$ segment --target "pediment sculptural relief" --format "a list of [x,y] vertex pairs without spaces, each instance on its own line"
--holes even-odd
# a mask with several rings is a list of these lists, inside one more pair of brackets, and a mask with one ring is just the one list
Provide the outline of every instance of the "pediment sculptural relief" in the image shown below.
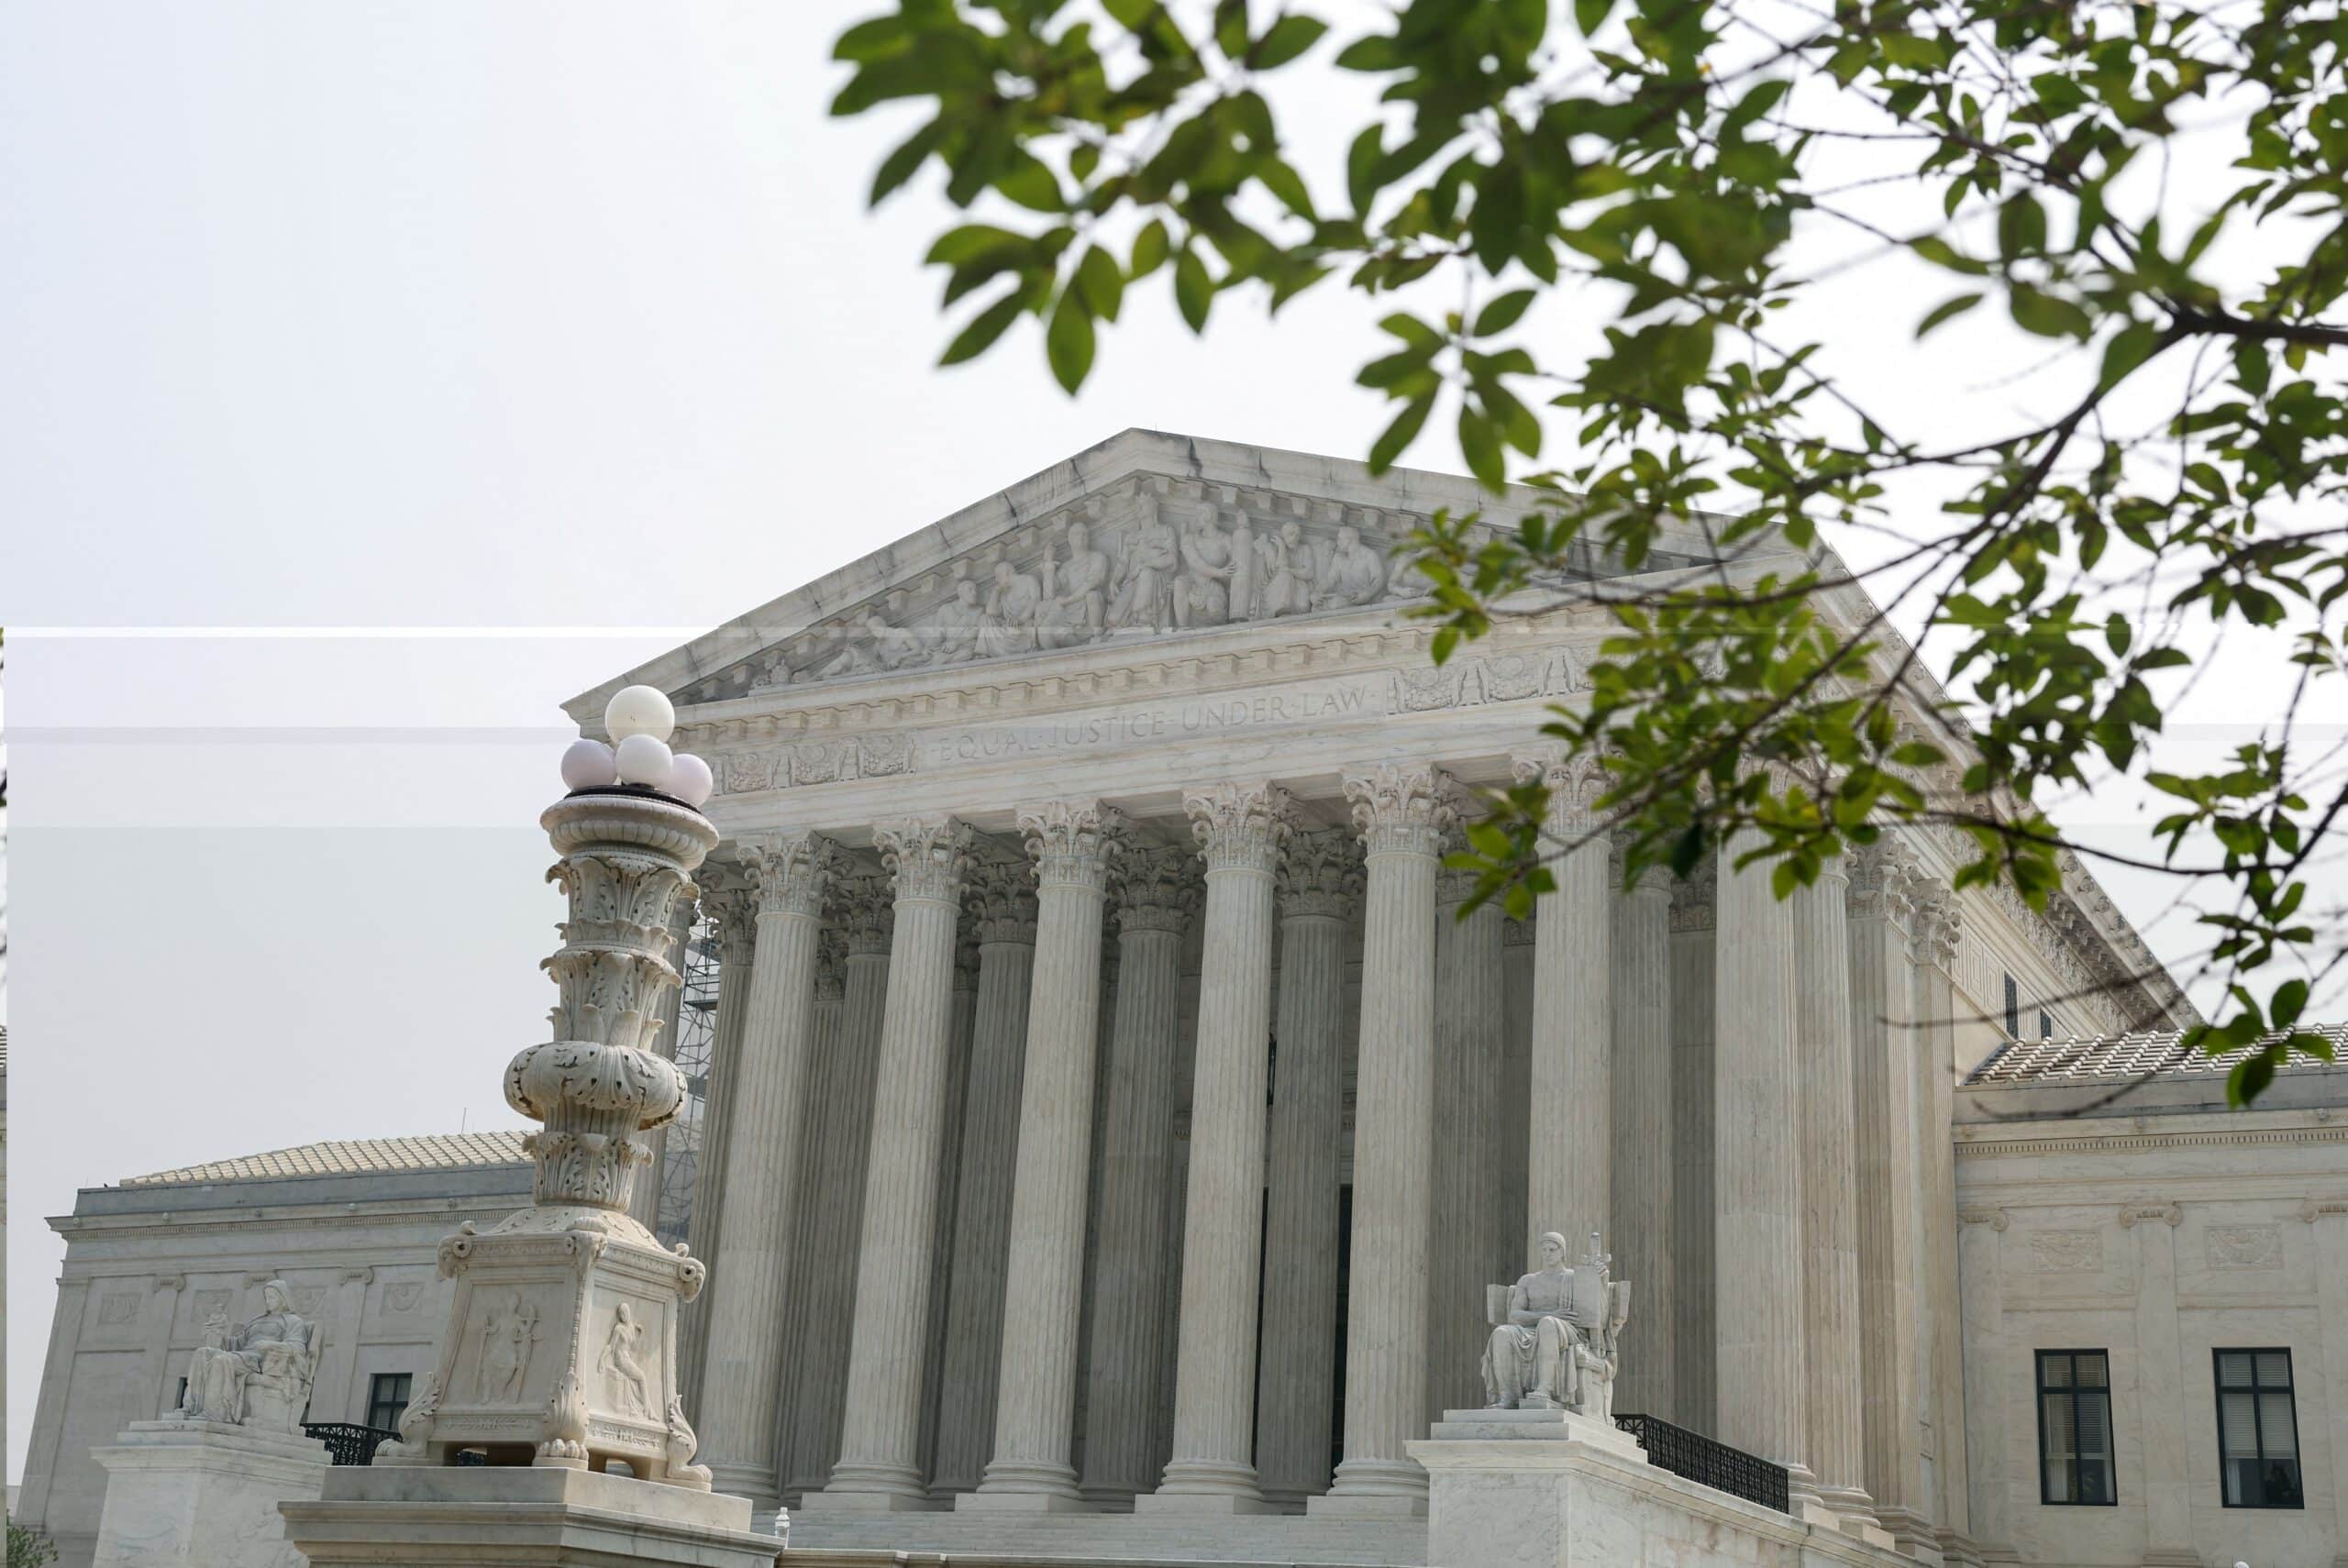
[[1423,519],[1417,515],[1296,496],[1146,478],[1077,503],[717,672],[677,694],[687,702],[709,701],[784,686],[1020,657],[1107,641],[1350,609],[1414,593],[1415,574],[1390,551]]

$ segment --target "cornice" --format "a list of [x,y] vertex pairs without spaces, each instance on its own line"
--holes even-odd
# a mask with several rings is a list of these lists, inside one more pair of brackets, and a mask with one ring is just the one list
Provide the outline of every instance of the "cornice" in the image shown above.
[[2320,1125],[2301,1127],[2250,1129],[2225,1131],[2173,1131],[1955,1142],[1955,1155],[1959,1160],[2075,1154],[2119,1154],[2140,1150],[2334,1144],[2348,1143],[2348,1125]]

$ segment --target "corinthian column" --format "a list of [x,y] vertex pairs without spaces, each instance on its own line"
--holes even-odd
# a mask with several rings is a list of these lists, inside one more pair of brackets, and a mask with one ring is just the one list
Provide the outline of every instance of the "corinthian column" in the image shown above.
[[1915,1205],[1921,1184],[1911,1041],[1912,988],[1907,951],[1911,922],[1906,852],[1888,838],[1860,851],[1853,860],[1849,925],[1853,1036],[1862,1410],[1866,1483],[1877,1517],[1902,1551],[1913,1556],[1922,1545],[1939,1550],[1921,1471]]
[[[688,1229],[689,1244],[696,1256],[714,1253],[720,1225],[726,1129],[733,1104],[731,1082],[739,1057],[742,1028],[753,971],[758,900],[755,889],[744,886],[705,889],[701,901],[710,909],[716,933],[719,957],[719,991],[704,1088],[703,1133],[696,1159],[694,1200]],[[692,1408],[701,1408],[702,1369],[712,1302],[705,1292],[686,1309],[680,1331],[682,1386],[692,1391]]]
[[1856,1231],[1847,867],[1840,858],[1824,861],[1813,884],[1795,889],[1790,902],[1794,931],[1794,992],[1804,1025],[1797,1031],[1800,1132],[1808,1430],[1807,1458],[1823,1501],[1850,1529],[1877,1524],[1866,1489],[1861,1408],[1859,1292]]
[[1223,784],[1185,796],[1185,809],[1204,855],[1206,889],[1178,1344],[1173,1451],[1160,1490],[1136,1509],[1233,1512],[1265,1511],[1251,1457],[1256,1312],[1258,1297],[1270,993],[1273,869],[1295,821],[1288,792],[1268,782]]
[[792,1158],[800,1200],[792,1220],[790,1246],[800,1265],[792,1270],[784,1311],[769,1331],[782,1348],[785,1369],[784,1397],[778,1408],[778,1442],[786,1503],[795,1506],[807,1482],[801,1478],[818,1463],[801,1454],[816,1439],[802,1393],[804,1385],[805,1328],[814,1292],[810,1265],[818,1223],[816,1209],[824,1178],[823,1116],[838,1080],[841,1021],[844,1010],[847,946],[845,933],[829,923],[820,932],[813,1013],[811,1066]]
[[[689,967],[691,934],[699,914],[696,900],[681,897],[671,913],[668,955],[681,982],[662,999],[659,1014],[659,1028],[654,1038],[656,1053],[673,1063],[678,1049],[684,988],[681,979]],[[648,1169],[649,1179],[637,1185],[632,1213],[648,1230],[658,1230],[660,1203],[663,1194],[670,1128],[665,1126],[651,1132],[646,1142],[651,1157]]]
[[1070,1458],[1093,1096],[1104,891],[1123,819],[1113,809],[1090,801],[1024,809],[1016,818],[1036,867],[1039,907],[1036,965],[1028,1013],[1028,1042],[1013,1193],[1011,1234],[993,1454],[979,1491],[958,1497],[958,1506],[1054,1512],[1082,1508]]
[[1671,933],[1669,1027],[1673,1059],[1672,1086],[1675,1108],[1672,1242],[1676,1296],[1673,1337],[1678,1413],[1672,1420],[1703,1433],[1718,1431],[1715,1384],[1713,1111],[1714,1086],[1716,856],[1707,853],[1690,877],[1672,888],[1669,912]]
[[948,1295],[945,1370],[932,1487],[934,1495],[969,1491],[979,1485],[991,1448],[995,1419],[1013,1171],[1036,931],[1036,907],[1031,871],[1024,865],[990,864],[972,870],[967,898],[979,942],[979,971]]
[[759,892],[754,973],[732,1085],[732,1136],[727,1140],[725,1186],[754,1199],[737,1203],[723,1216],[714,1249],[703,1420],[703,1446],[720,1489],[749,1496],[761,1514],[780,1505],[776,1414],[782,1368],[781,1346],[773,1331],[784,1305],[796,1181],[792,1137],[802,1117],[813,1031],[814,988],[823,900],[841,854],[828,839],[800,832],[746,844],[743,851]]
[[1331,1491],[1307,1505],[1312,1512],[1424,1515],[1427,1476],[1404,1446],[1424,1430],[1434,1080],[1435,879],[1439,845],[1453,818],[1446,779],[1434,767],[1384,766],[1343,781],[1367,854],[1367,889],[1356,1126],[1344,1449]]
[[815,1200],[796,1382],[799,1419],[792,1446],[792,1490],[803,1494],[822,1488],[838,1455],[844,1408],[847,1352],[854,1302],[856,1256],[869,1148],[879,1044],[883,1023],[892,941],[892,900],[885,878],[861,878],[841,881],[834,912],[845,940],[845,978],[840,1026],[822,1100],[813,1108],[816,1145]]
[[1678,1154],[1674,1140],[1673,1051],[1670,1030],[1671,887],[1668,870],[1652,867],[1615,901],[1611,998],[1613,1028],[1612,1231],[1616,1266],[1643,1298],[1639,1309],[1651,1330],[1630,1340],[1623,1355],[1616,1408],[1662,1414],[1678,1408],[1673,1331],[1677,1301],[1673,1195]]
[[1437,1000],[1431,1280],[1431,1352],[1427,1404],[1430,1420],[1444,1411],[1481,1404],[1479,1364],[1489,1328],[1485,1325],[1484,1289],[1494,1275],[1494,1257],[1514,1254],[1514,1222],[1501,1232],[1502,1205],[1491,1153],[1498,1143],[1504,1027],[1503,914],[1499,903],[1488,901],[1461,920],[1457,912],[1476,885],[1473,872],[1439,871],[1435,934]]
[[936,1215],[922,1408],[921,1461],[925,1475],[934,1476],[947,1338],[949,1288],[963,1150],[979,964],[977,939],[966,921],[956,949],[948,1050],[947,1083]]
[[1128,1504],[1153,1481],[1168,1245],[1168,1191],[1182,936],[1198,895],[1186,850],[1168,847],[1127,853],[1115,889],[1120,964],[1107,1060],[1094,1295],[1088,1358],[1082,1496],[1098,1506]]
[[1527,1267],[1535,1264],[1538,1234],[1555,1230],[1575,1243],[1611,1224],[1611,874],[1608,841],[1599,832],[1593,806],[1610,778],[1594,758],[1519,760],[1514,767],[1520,781],[1539,781],[1552,792],[1544,852],[1556,887],[1541,901],[1534,929],[1535,962],[1529,1103]]
[[1762,842],[1748,829],[1721,849],[1716,922],[1716,993],[1725,1003],[1714,1054],[1716,1378],[1720,1438],[1733,1446],[1789,1467],[1799,1494],[1814,1498],[1814,1485],[1804,1461],[1807,1440],[1795,1006],[1792,993],[1794,930],[1791,909],[1773,898],[1769,861],[1735,870],[1736,858]]
[[1279,1263],[1266,1276],[1257,1390],[1256,1458],[1262,1492],[1269,1500],[1294,1505],[1328,1489],[1335,1370],[1342,1136],[1342,1021],[1348,918],[1363,889],[1359,845],[1346,830],[1332,829],[1292,837],[1279,871],[1279,955],[1272,1093],[1266,1254]]
[[919,1464],[921,1399],[952,1007],[952,983],[960,885],[972,834],[965,824],[950,820],[907,821],[874,830],[893,882],[893,936],[876,1087],[848,1364],[841,1458],[817,1507],[882,1510],[931,1507]]

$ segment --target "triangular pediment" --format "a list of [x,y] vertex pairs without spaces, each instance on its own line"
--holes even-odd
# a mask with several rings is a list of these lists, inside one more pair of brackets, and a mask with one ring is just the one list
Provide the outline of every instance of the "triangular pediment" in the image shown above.
[[[1376,477],[1358,462],[1132,429],[780,598],[570,701],[567,710],[592,728],[610,690],[637,681],[660,686],[683,709],[770,691],[1058,654],[1071,649],[1180,636],[1240,624],[1342,615],[1412,596],[1412,580],[1394,569],[1390,550],[1438,510],[1481,510],[1496,522],[1513,521],[1468,478],[1401,469]],[[1653,561],[1658,569],[1710,558],[1693,537]]]

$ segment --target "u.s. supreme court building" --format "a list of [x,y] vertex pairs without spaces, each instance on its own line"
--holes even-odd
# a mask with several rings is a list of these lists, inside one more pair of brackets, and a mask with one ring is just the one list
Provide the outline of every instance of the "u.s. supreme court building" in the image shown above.
[[[672,695],[680,747],[709,759],[723,847],[699,873],[698,933],[717,976],[703,1113],[667,1148],[711,1282],[686,1319],[685,1398],[719,1488],[790,1507],[794,1556],[872,1549],[1094,1558],[1423,1563],[1427,1477],[1407,1450],[1445,1409],[1481,1405],[1487,1285],[1524,1274],[1542,1231],[1600,1242],[1632,1297],[1613,1403],[1787,1467],[1794,1510],[1922,1562],[2330,1562],[2348,1547],[2348,1074],[2289,1071],[2256,1110],[2226,1111],[2221,1074],[2174,1049],[2193,1008],[2083,865],[2039,914],[2008,893],[1950,888],[1964,845],[1903,830],[1785,900],[1722,867],[1625,888],[1601,832],[1564,860],[1531,922],[1456,912],[1468,888],[1439,861],[1477,787],[1545,778],[1565,833],[1589,834],[1598,777],[1544,748],[1544,704],[1576,701],[1610,621],[1588,606],[1529,613],[1436,668],[1388,549],[1422,517],[1480,505],[1467,480],[1132,430],[749,613],[568,704],[591,734],[612,690],[643,681]],[[1648,572],[1673,579],[1712,558],[1696,533],[1668,536]],[[2136,1075],[2143,1089],[2075,1116]]]

